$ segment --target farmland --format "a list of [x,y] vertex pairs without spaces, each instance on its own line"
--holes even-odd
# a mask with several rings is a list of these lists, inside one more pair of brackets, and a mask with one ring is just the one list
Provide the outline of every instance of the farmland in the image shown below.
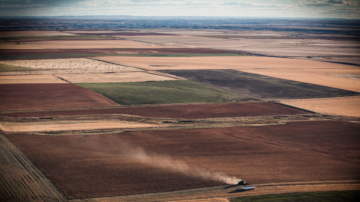
[[255,74],[231,70],[181,70],[169,70],[164,72],[195,81],[208,84],[222,89],[245,94],[262,99],[299,98],[314,98],[347,96],[360,95],[359,93],[337,89],[311,84],[291,81],[291,80],[278,79]]
[[58,78],[51,75],[8,75],[6,76],[0,76],[0,84],[15,84],[34,83],[66,83],[66,82]]
[[166,118],[198,119],[210,118],[233,117],[259,116],[282,115],[310,114],[310,112],[275,103],[267,102],[246,102],[242,103],[232,103],[210,104],[206,104],[168,105],[152,106],[124,107],[114,107],[106,109],[60,110],[29,112],[17,112],[2,114],[11,117],[43,117],[60,116],[83,115],[125,114],[141,116],[142,117]]
[[0,84],[0,95],[2,103],[0,110],[3,111],[19,110],[40,109],[78,108],[89,107],[93,107],[116,106],[117,104],[106,98],[100,95],[93,92],[80,87],[76,86],[72,84]]
[[244,101],[252,100],[254,99],[247,96],[227,92],[220,89],[205,86],[205,85],[189,81],[180,80],[178,81],[169,81],[149,82],[145,83],[141,82],[137,83],[113,83],[91,84],[92,83],[84,84],[76,84],[96,92],[110,99],[119,104],[124,105],[156,104],[185,103],[204,103],[221,102]]
[[[22,134],[16,134],[6,135],[14,144],[25,152],[55,183],[69,198],[86,198],[168,191],[219,185],[224,183],[179,174],[168,169],[159,167],[150,163],[144,163],[139,159],[126,152],[143,148],[145,152],[149,151],[149,158],[155,161],[156,157],[152,158],[153,154],[166,154],[177,160],[185,161],[189,165],[218,171],[237,177],[246,176],[247,181],[252,184],[282,182],[291,182],[321,180],[358,179],[359,164],[357,154],[358,137],[359,125],[350,123],[324,121],[326,122],[296,122],[283,125],[258,127],[239,127],[208,129],[144,131],[101,136],[97,135],[88,137],[76,136],[41,136]],[[236,162],[232,159],[241,159]],[[100,183],[101,189],[97,188]]]
[[189,58],[185,57],[166,57],[162,58],[148,57],[144,57],[139,60],[133,57],[105,56],[107,57],[94,57],[97,59],[127,66],[138,67],[149,70],[208,70],[231,69],[249,73],[258,74],[266,76],[314,84],[347,90],[351,91],[360,92],[360,81],[353,79],[343,78],[336,76],[331,76],[328,72],[337,72],[334,74],[352,74],[356,75],[360,74],[358,66],[353,66],[315,61],[295,59],[268,57],[240,56],[236,57],[230,57],[224,56],[220,57],[216,56],[208,57],[193,57]]
[[[238,197],[301,192],[340,191],[360,190],[359,169],[360,91],[357,23],[341,21],[341,25],[326,20],[327,25],[311,21],[272,21],[254,20],[249,24],[238,27],[238,22],[216,26],[217,20],[207,21],[209,25],[200,24],[198,20],[171,21],[154,20],[154,24],[131,17],[122,22],[109,20],[81,20],[68,21],[72,16],[47,21],[35,20],[24,23],[15,19],[2,24],[0,35],[0,201],[68,201],[72,202],[109,201],[228,201]],[[249,191],[235,191],[240,179],[257,188]],[[170,23],[182,25],[174,29]],[[303,27],[296,27],[293,23],[300,23]]]

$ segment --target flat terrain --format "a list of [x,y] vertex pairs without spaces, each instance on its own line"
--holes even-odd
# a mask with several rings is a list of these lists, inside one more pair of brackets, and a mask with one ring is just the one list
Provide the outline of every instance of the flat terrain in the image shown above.
[[79,83],[78,85],[98,93],[110,99],[119,104],[124,105],[158,104],[188,103],[205,103],[224,102],[241,101],[254,100],[254,99],[244,95],[229,92],[219,89],[207,86],[200,83],[184,80],[179,80],[175,81],[168,81],[146,82],[120,83],[98,83],[94,84],[88,83]]
[[[226,30],[216,21],[211,21],[211,27],[179,28],[200,21],[196,19],[180,21],[143,21],[125,17],[124,24],[105,20],[71,21],[66,17],[59,21],[49,20],[41,21],[1,20],[4,29],[10,25],[11,29],[68,30],[73,31],[30,31],[0,32],[0,151],[0,201],[71,201],[75,202],[96,201],[183,201],[192,202],[219,201],[224,202],[233,197],[294,192],[352,190],[360,190],[360,138],[360,101],[359,36],[355,21],[339,21],[319,27],[317,22],[302,20],[280,21],[254,20],[255,24],[242,26],[228,24]],[[236,183],[241,179],[257,187],[254,191],[236,192]],[[128,28],[133,27],[151,26],[172,27],[172,23],[179,23],[177,29],[168,28],[154,29]],[[313,23],[311,27],[299,27],[296,23]],[[85,31],[78,27],[79,22],[89,27]]]
[[341,58],[349,56],[358,56],[358,52],[360,45],[357,37],[336,33],[340,30],[331,30],[328,27],[323,30],[316,28],[312,30],[305,28],[296,27],[294,30],[288,31],[279,29],[270,31],[265,28],[257,30],[238,29],[232,30],[203,30],[185,29],[181,30],[161,29],[152,30],[160,33],[177,35],[175,36],[120,36],[123,38],[130,40],[142,41],[146,42],[184,47],[193,47],[232,50],[241,50],[263,55],[289,57],[310,56],[314,57],[318,56],[325,57],[339,57]]
[[187,56],[206,55],[233,55],[251,55],[251,54],[241,51],[224,50],[212,49],[190,48],[178,48],[175,47],[171,48],[109,48],[105,48],[83,49],[85,48],[77,49],[0,49],[0,60],[17,59],[30,59],[53,58],[82,57],[86,57],[106,55],[136,55],[140,56],[145,55],[152,56],[150,55],[156,56],[177,55],[182,54]]
[[234,191],[237,187],[241,188],[241,186],[229,186],[227,185],[212,187],[194,189],[168,192],[144,194],[122,196],[108,197],[85,199],[76,199],[70,201],[77,202],[101,202],[99,201],[114,202],[119,201],[140,202],[145,200],[154,202],[157,201],[170,201],[193,202],[229,202],[232,198],[237,197],[258,196],[279,194],[292,193],[306,194],[306,192],[320,192],[329,191],[333,192],[355,190],[359,191],[359,181],[313,181],[306,183],[299,182],[287,183],[279,183],[257,184],[254,190],[244,192],[242,191],[238,192]]
[[[61,73],[93,73],[116,72],[139,71],[137,68],[127,67],[106,62],[84,58],[72,58],[70,59],[52,59],[30,60],[20,60],[4,61],[0,61],[1,64],[16,66],[26,67],[30,68],[34,70],[41,71],[42,74],[46,74],[46,71],[48,71],[48,74]],[[18,73],[23,74],[20,70]]]
[[70,33],[55,31],[1,31],[0,33],[0,37],[5,37],[22,36],[64,36],[75,35],[71,33]]
[[360,97],[358,96],[354,96],[350,97],[327,98],[311,99],[294,99],[280,100],[280,102],[284,104],[309,110],[320,113],[332,115],[349,116],[360,117]]
[[25,67],[17,66],[2,64],[0,62],[0,72],[15,71],[15,72],[18,71],[22,71],[27,70],[27,71],[31,70],[31,68]]
[[210,104],[169,105],[157,106],[124,107],[118,108],[113,107],[108,109],[97,109],[75,110],[48,111],[28,112],[0,113],[1,116],[16,117],[38,117],[61,116],[101,114],[101,115],[108,114],[125,114],[141,116],[145,117],[168,118],[198,119],[210,118],[233,117],[255,116],[286,115],[307,114],[311,112],[299,109],[298,109],[275,103],[269,102],[252,102],[247,103],[232,103]]
[[0,134],[0,177],[1,181],[0,186],[0,201],[67,201],[65,196],[61,192],[44,174],[23,152],[10,142],[7,138]]
[[68,83],[54,76],[50,75],[9,75],[7,76],[0,76],[0,84],[16,84],[35,83]]
[[354,92],[306,83],[296,82],[289,80],[267,77],[261,76],[263,75],[253,74],[232,70],[163,70],[163,72],[171,74],[213,86],[222,89],[240,93],[250,96],[263,99],[275,99],[286,98],[290,99],[303,98],[310,98],[333,97],[347,96],[360,95],[360,93]]
[[[343,180],[350,179],[359,180],[359,133],[360,125],[351,123],[331,121],[297,122],[280,125],[257,127],[243,127],[179,130],[144,131],[124,133],[113,135],[77,136],[42,136],[22,134],[7,134],[6,137],[29,156],[35,163],[70,199],[159,192],[220,185],[225,183],[210,179],[211,175],[206,180],[195,174],[190,175],[186,174],[195,169],[202,168],[214,172],[221,172],[227,175],[244,179],[251,184],[285,182],[301,182],[323,180]],[[189,166],[189,170],[182,174],[168,164],[169,162]]]
[[247,56],[231,57],[214,57],[166,57],[162,58],[146,57],[137,58],[131,57],[108,56],[106,57],[94,57],[98,59],[128,66],[144,68],[150,70],[184,70],[207,69],[232,69],[250,73],[297,81],[325,86],[358,92],[360,92],[360,81],[352,79],[328,75],[325,71],[334,72],[338,74],[346,74],[350,71],[353,73],[360,73],[358,67],[354,66],[306,60],[280,58]]
[[121,40],[56,40],[54,41],[33,41],[25,42],[18,44],[15,42],[4,42],[0,43],[0,49],[86,49],[107,48],[164,48],[169,48],[169,46],[165,46],[145,43],[133,41]]
[[177,80],[176,77],[171,77],[163,76],[152,74],[145,72],[141,72],[137,71],[139,72],[132,72],[116,73],[94,74],[62,74],[56,75],[59,77],[68,81],[72,83],[113,83],[134,82],[158,81]]
[[91,91],[72,84],[0,84],[0,97],[1,103],[0,110],[3,111],[19,110],[42,109],[49,109],[72,108],[95,107],[116,106],[117,104],[110,100],[98,94]]
[[336,191],[334,192],[321,192],[299,193],[284,194],[278,195],[269,195],[254,197],[247,197],[232,199],[231,202],[258,202],[275,200],[279,202],[293,201],[298,202],[312,201],[327,202],[335,202],[342,201],[355,202],[359,200],[360,200],[360,191]]
[[117,128],[115,129],[132,128],[152,128],[157,127],[157,125],[151,124],[141,123],[137,123],[121,121],[111,120],[113,121],[105,120],[100,120],[94,121],[84,120],[82,121],[63,121],[43,122],[39,122],[31,123],[33,122],[23,123],[18,123],[4,122],[0,123],[0,129],[5,132],[29,132],[52,131],[75,130],[87,130],[108,129],[112,129]]

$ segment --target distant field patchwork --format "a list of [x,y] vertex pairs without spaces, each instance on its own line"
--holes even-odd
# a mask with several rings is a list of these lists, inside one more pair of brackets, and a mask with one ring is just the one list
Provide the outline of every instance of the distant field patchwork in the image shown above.
[[81,83],[77,85],[87,88],[100,94],[122,105],[160,104],[183,103],[213,103],[237,101],[254,100],[254,99],[244,95],[236,93],[233,93],[212,87],[209,87],[203,84],[191,81],[183,80],[179,80],[175,81],[144,82],[128,83]]
[[248,73],[232,70],[162,70],[162,72],[171,74],[216,87],[232,92],[236,92],[262,99],[275,99],[282,98],[291,99],[295,98],[299,99],[306,98],[317,98],[332,97],[351,96],[360,95],[360,93],[328,87],[312,84],[282,79],[255,74]]

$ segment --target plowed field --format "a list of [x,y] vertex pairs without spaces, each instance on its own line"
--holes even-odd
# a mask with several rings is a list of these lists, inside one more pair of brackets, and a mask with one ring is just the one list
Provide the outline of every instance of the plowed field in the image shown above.
[[67,201],[66,198],[58,189],[44,174],[26,155],[1,134],[0,135],[0,153],[1,151],[0,160],[0,201],[54,201],[63,202]]
[[268,102],[256,102],[254,103],[236,103],[214,104],[202,104],[180,105],[149,106],[143,107],[116,108],[102,109],[74,110],[51,111],[31,112],[4,113],[0,115],[15,117],[41,117],[45,116],[76,115],[103,114],[127,114],[148,117],[178,118],[193,119],[210,118],[231,117],[254,116],[277,115],[285,115],[306,114],[311,112],[289,107],[284,105]]
[[41,109],[49,109],[72,108],[100,107],[111,106],[117,106],[118,104],[94,92],[72,84],[0,84],[0,100],[1,102],[0,111],[20,110]]
[[[135,194],[177,190],[218,185],[225,183],[182,174],[174,171],[166,160],[176,161],[180,160],[188,165],[190,171],[195,166],[208,169],[212,172],[220,172],[243,179],[250,183],[300,182],[323,180],[359,180],[360,161],[359,150],[360,139],[359,137],[360,125],[346,122],[331,122],[294,122],[283,125],[256,127],[243,127],[179,130],[146,131],[123,133],[115,135],[107,135],[83,137],[79,136],[41,136],[21,134],[6,135],[14,144],[25,152],[40,168],[70,199]],[[139,151],[139,155],[131,155],[128,150]],[[164,165],[160,162],[165,157]],[[153,164],[151,159],[158,163]]]

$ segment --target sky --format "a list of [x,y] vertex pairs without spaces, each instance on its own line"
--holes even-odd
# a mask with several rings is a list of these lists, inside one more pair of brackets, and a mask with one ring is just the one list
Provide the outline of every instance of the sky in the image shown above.
[[360,19],[360,0],[264,0],[79,0],[0,0],[0,16],[60,16],[109,15],[121,15],[144,16],[218,16],[241,17],[280,17],[284,18],[289,17],[322,18],[345,18]]

